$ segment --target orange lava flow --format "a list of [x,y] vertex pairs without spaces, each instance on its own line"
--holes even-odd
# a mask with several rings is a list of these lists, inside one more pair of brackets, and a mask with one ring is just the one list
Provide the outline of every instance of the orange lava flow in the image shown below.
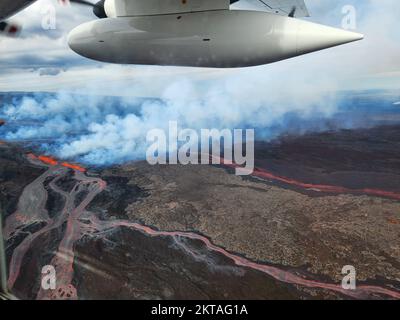
[[[389,191],[385,190],[367,188],[359,189],[352,189],[340,186],[329,185],[313,184],[295,180],[287,177],[276,175],[271,172],[267,170],[256,167],[251,175],[251,176],[266,180],[270,180],[279,182],[288,185],[296,187],[307,190],[311,190],[317,192],[335,194],[365,194],[371,196],[381,197],[388,198],[396,200],[400,200],[400,192]],[[219,158],[222,165],[230,168],[234,169],[241,168],[238,164],[227,161],[223,158]]]
[[305,189],[328,193],[340,194],[341,193],[348,193],[365,194],[371,196],[385,197],[397,200],[400,200],[400,193],[396,192],[389,191],[376,189],[364,188],[366,189],[351,189],[339,186],[326,185],[322,185],[306,183],[298,181],[288,178],[275,175],[263,169],[255,168],[253,175],[254,176],[261,178],[274,180],[285,184],[294,186],[299,187]]
[[82,172],[86,172],[86,170],[84,167],[66,162],[59,163],[57,160],[52,157],[48,156],[40,155],[42,156],[37,156],[31,153],[27,154],[27,157],[33,160],[38,160],[45,164],[52,166],[60,165],[67,168]]
[[398,225],[400,224],[400,220],[397,219],[393,217],[391,217],[386,220],[391,224]]
[[78,171],[82,172],[86,172],[86,169],[78,165],[72,164],[65,162],[64,161],[61,165],[68,168]]
[[39,156],[38,159],[43,162],[43,163],[48,164],[52,166],[58,165],[58,161],[51,157],[45,156]]

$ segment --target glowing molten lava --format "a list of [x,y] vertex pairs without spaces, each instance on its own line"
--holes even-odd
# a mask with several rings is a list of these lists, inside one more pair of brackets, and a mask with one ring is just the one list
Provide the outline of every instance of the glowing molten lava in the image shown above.
[[[358,285],[356,290],[344,290],[341,285],[309,279],[292,271],[287,268],[283,269],[274,266],[256,262],[228,251],[218,246],[206,237],[193,232],[171,231],[160,231],[145,225],[125,220],[101,220],[97,214],[86,209],[97,195],[104,191],[107,185],[105,181],[100,178],[90,177],[84,174],[76,174],[74,178],[76,182],[71,192],[66,194],[66,204],[57,217],[50,219],[46,213],[38,217],[43,221],[47,221],[46,225],[41,229],[26,236],[13,252],[10,263],[8,282],[8,287],[13,288],[18,277],[26,255],[32,247],[35,239],[54,230],[61,230],[62,226],[66,223],[65,231],[50,264],[56,267],[57,281],[57,290],[54,294],[41,288],[37,295],[37,299],[78,299],[78,293],[73,284],[75,259],[74,244],[85,236],[97,237],[107,239],[106,233],[121,227],[135,230],[152,237],[170,237],[175,240],[182,238],[201,242],[203,246],[213,253],[217,253],[231,260],[236,266],[249,268],[264,273],[276,280],[285,283],[303,287],[324,289],[357,299],[374,298],[378,295],[382,295],[395,299],[400,299],[400,292],[389,288],[370,285]],[[45,207],[48,195],[44,186],[46,179],[52,175],[54,182],[66,175],[65,171],[56,172],[50,168],[25,189],[19,201],[26,204],[34,196],[38,198],[40,206],[38,212],[46,212]],[[326,192],[345,192],[350,190],[341,187],[307,184],[284,177],[280,177],[261,169],[256,169],[253,175],[262,178],[274,180],[304,188],[311,188]],[[32,154],[28,154],[28,158],[34,162],[46,167],[56,165],[72,168],[85,169],[68,163],[60,163],[53,158],[44,156],[38,157]],[[16,212],[7,218],[6,227],[13,227],[8,234],[17,230],[16,228],[24,225],[9,224],[12,218],[18,221],[30,221],[31,214],[23,216],[20,212]],[[388,195],[385,191],[367,189],[369,193],[379,195]],[[47,185],[55,192],[61,193],[53,182]],[[86,191],[83,197],[75,207],[77,197],[82,191]],[[187,251],[196,259],[199,255],[194,250]],[[88,217],[88,224],[82,224],[82,217]],[[36,193],[38,186],[46,192]],[[398,221],[394,217],[390,219],[394,224]],[[224,163],[231,168],[237,166],[230,164]],[[392,195],[400,198],[400,193]],[[363,193],[362,189],[356,192]]]
[[[288,185],[312,191],[336,194],[365,194],[371,196],[383,197],[398,200],[400,200],[400,192],[389,191],[376,189],[367,188],[361,189],[352,189],[340,186],[329,185],[315,184],[307,183],[295,180],[287,177],[276,175],[273,173],[264,169],[259,168],[255,168],[251,176],[259,178],[266,180],[270,180],[279,182]],[[221,164],[227,167],[235,169],[240,167],[238,164],[232,163],[221,158]]]
[[54,159],[50,157],[46,156],[39,156],[38,159],[44,163],[52,166],[58,165],[58,162]]
[[40,155],[42,156],[37,156],[31,153],[27,155],[30,159],[34,160],[38,160],[42,162],[44,164],[52,166],[56,166],[58,165],[71,169],[82,172],[86,172],[86,170],[85,168],[75,164],[73,164],[66,162],[61,162],[63,163],[58,162],[55,158],[48,156]]
[[78,171],[82,172],[86,172],[86,169],[78,165],[72,164],[65,162],[61,163],[62,166]]

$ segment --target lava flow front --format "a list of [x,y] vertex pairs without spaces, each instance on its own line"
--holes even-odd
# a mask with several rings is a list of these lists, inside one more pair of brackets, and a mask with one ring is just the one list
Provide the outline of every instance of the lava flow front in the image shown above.
[[[323,289],[353,298],[364,298],[382,296],[396,299],[400,299],[400,292],[385,287],[370,285],[359,285],[356,290],[344,290],[340,285],[308,279],[289,270],[256,262],[236,254],[216,245],[209,238],[193,232],[167,231],[160,231],[137,222],[116,219],[112,220],[106,220],[88,209],[95,197],[106,190],[107,184],[103,179],[88,176],[85,169],[77,165],[60,162],[54,158],[29,154],[27,158],[32,164],[48,168],[45,172],[25,188],[19,200],[17,210],[6,219],[5,236],[11,246],[14,245],[9,264],[9,272],[8,285],[10,290],[14,290],[21,276],[23,265],[40,239],[49,234],[59,234],[60,241],[56,244],[54,252],[49,252],[48,265],[54,266],[57,276],[57,290],[45,290],[41,287],[37,288],[35,292],[37,299],[76,299],[81,298],[74,282],[75,267],[77,262],[75,247],[78,241],[86,237],[106,238],[109,233],[120,228],[142,233],[152,238],[157,237],[176,239],[175,243],[182,249],[182,244],[178,239],[185,239],[199,242],[210,252],[219,255],[232,262],[235,266],[260,272],[273,279],[286,284],[310,288]],[[46,206],[50,192],[64,199],[63,206],[56,212],[51,214]],[[60,186],[61,180],[69,178],[73,183],[67,191]],[[194,259],[198,259],[198,254],[187,246],[184,246],[185,252]],[[21,230],[31,230],[22,240],[17,240],[21,234]]]

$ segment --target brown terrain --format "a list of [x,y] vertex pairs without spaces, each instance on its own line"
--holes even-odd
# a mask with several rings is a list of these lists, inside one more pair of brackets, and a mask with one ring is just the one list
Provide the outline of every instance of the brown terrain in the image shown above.
[[[19,297],[33,299],[91,299],[95,298],[148,299],[310,299],[383,298],[400,299],[400,167],[400,126],[388,126],[371,129],[312,134],[296,137],[284,137],[274,142],[256,144],[256,172],[250,177],[235,177],[232,168],[224,166],[152,166],[141,162],[101,169],[91,168],[87,171],[78,166],[48,158],[30,155],[20,147],[4,144],[0,146],[0,199],[3,209],[9,271],[9,288]],[[54,264],[59,277],[56,292],[47,292],[40,288],[41,267]],[[341,289],[342,269],[345,265],[355,266],[357,273],[357,291]]]

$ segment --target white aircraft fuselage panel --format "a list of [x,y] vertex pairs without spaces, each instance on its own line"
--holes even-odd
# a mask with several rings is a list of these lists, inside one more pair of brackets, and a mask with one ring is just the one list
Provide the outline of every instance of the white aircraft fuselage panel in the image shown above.
[[266,64],[362,39],[362,35],[355,33],[265,12],[230,10],[211,11],[163,15],[108,18],[86,23],[75,28],[69,35],[69,44],[72,50],[85,57],[99,61],[122,64],[169,65],[176,66],[214,67],[220,68],[229,67],[242,67]]
[[107,16],[111,18],[116,17],[138,16],[145,15],[156,15],[167,14],[182,13],[203,11],[216,10],[228,10],[230,6],[230,0],[106,0],[104,5]]

